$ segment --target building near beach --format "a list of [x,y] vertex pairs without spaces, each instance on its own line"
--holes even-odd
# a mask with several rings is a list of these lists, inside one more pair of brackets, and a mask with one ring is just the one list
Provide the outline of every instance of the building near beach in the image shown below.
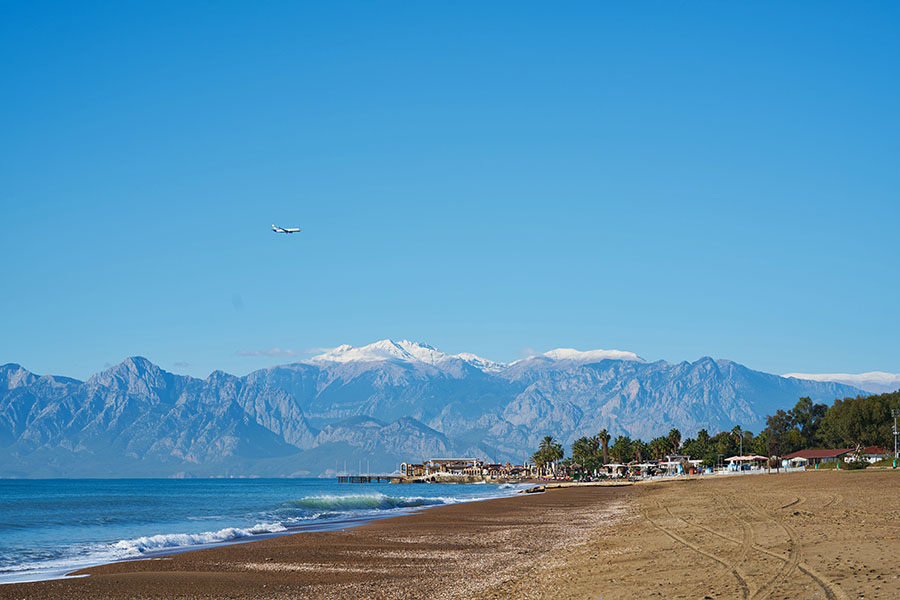
[[430,475],[438,473],[447,473],[455,475],[481,475],[483,461],[473,458],[433,458],[424,463],[425,475]]
[[421,463],[410,463],[402,462],[400,468],[400,472],[402,476],[407,477],[414,477],[423,476],[426,474],[424,465]]
[[768,462],[768,458],[760,455],[750,455],[748,456],[733,456],[725,459],[728,464],[728,471],[740,471],[765,468]]
[[844,457],[844,461],[863,461],[871,464],[887,458],[891,458],[894,454],[885,449],[877,446],[870,446],[861,449],[859,452],[853,452]]
[[791,461],[796,458],[806,459],[808,465],[812,465],[838,462],[848,455],[853,452],[853,449],[846,448],[842,449],[819,449],[801,450],[782,457],[786,460]]
[[514,465],[509,462],[503,463],[488,463],[482,465],[482,475],[488,479],[520,479],[533,476],[533,467],[529,465]]

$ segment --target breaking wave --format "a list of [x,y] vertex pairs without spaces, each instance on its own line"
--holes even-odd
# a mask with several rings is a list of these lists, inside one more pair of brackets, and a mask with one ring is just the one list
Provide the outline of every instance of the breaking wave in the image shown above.
[[261,534],[286,532],[286,528],[278,523],[259,523],[249,528],[239,528],[231,527],[210,532],[192,533],[162,534],[119,541],[113,545],[114,549],[122,553],[124,557],[135,556],[152,551],[222,542]]
[[438,497],[394,497],[378,493],[374,494],[340,496],[332,495],[310,496],[295,500],[286,502],[284,506],[312,511],[359,511],[386,510],[432,506],[453,503],[455,500]]

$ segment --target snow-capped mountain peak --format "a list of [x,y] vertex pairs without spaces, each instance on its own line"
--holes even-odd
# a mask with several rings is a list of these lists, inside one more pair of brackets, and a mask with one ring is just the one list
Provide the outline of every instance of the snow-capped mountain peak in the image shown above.
[[386,339],[361,347],[356,347],[345,344],[309,359],[305,362],[319,363],[332,362],[336,363],[359,362],[379,362],[391,360],[414,363],[421,362],[433,365],[450,357],[428,345],[404,340],[397,341]]
[[415,364],[423,363],[432,366],[451,369],[461,361],[487,373],[498,373],[508,366],[504,363],[489,360],[471,353],[461,353],[453,355],[446,354],[427,344],[405,340],[394,341],[388,338],[362,347],[356,347],[349,345],[342,345],[327,352],[303,361],[314,364],[331,363],[377,363],[387,361],[396,361]]
[[581,351],[570,348],[559,348],[543,353],[543,356],[558,361],[588,362],[592,362],[609,359],[642,362],[647,362],[633,352],[617,350],[606,350],[600,349],[585,351]]
[[[497,373],[509,368],[509,364],[490,360],[468,352],[449,355],[427,344],[405,340],[394,341],[388,338],[362,347],[342,345],[327,352],[303,361],[311,364],[336,363],[378,363],[386,361],[396,361],[415,364],[425,364],[437,367],[448,367],[461,361],[487,373]],[[586,351],[581,351],[569,348],[558,348],[536,356],[563,364],[598,362],[604,360],[615,360],[647,362],[636,354],[628,351],[599,349]]]

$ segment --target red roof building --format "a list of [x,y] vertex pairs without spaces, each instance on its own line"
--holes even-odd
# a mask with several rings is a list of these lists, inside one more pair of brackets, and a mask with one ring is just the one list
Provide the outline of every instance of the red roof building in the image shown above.
[[843,449],[817,449],[801,450],[787,455],[782,458],[789,460],[795,458],[799,458],[806,459],[809,464],[815,464],[832,462],[836,462],[845,456],[851,453],[855,449],[849,448]]
[[862,449],[861,450],[858,456],[854,453],[852,459],[865,461],[870,463],[874,463],[882,459],[891,457],[894,454],[881,447],[875,446],[870,446]]

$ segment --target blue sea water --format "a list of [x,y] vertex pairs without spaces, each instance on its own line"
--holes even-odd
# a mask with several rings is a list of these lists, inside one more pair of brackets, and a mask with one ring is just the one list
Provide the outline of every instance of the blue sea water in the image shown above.
[[338,529],[375,519],[435,506],[513,495],[521,486],[482,484],[343,484],[324,479],[223,479],[199,480],[140,479],[88,480],[0,480],[0,583],[56,578],[78,568],[120,560],[142,558],[220,543],[242,541],[304,531]]

